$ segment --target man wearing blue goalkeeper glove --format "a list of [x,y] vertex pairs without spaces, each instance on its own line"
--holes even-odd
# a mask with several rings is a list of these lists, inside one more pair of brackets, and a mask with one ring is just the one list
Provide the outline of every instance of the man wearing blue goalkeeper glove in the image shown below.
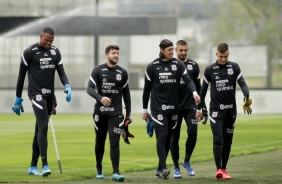
[[24,112],[24,109],[22,103],[23,99],[19,97],[16,96],[16,98],[13,106],[12,109],[14,112],[15,113],[18,115],[20,115],[21,112]]
[[[28,47],[22,54],[16,90],[16,98],[12,110],[18,115],[24,111],[22,103],[22,92],[26,73],[28,73],[28,94],[36,118],[35,131],[32,143],[32,156],[30,166],[28,170],[28,175],[34,175],[47,176],[51,174],[51,170],[49,167],[47,159],[47,141],[48,123],[54,104],[54,92],[55,94],[54,85],[55,75],[56,69],[61,81],[64,86],[67,93],[66,101],[70,102],[71,98],[71,89],[67,75],[66,76],[61,58],[61,54],[59,49],[52,45],[54,38],[54,33],[53,28],[45,27],[40,35],[40,41]],[[41,157],[42,165],[42,174],[37,167],[39,157]]]
[[71,87],[69,84],[65,84],[64,88],[65,86],[65,91],[67,95],[66,97],[66,101],[69,102],[71,101],[72,94]]

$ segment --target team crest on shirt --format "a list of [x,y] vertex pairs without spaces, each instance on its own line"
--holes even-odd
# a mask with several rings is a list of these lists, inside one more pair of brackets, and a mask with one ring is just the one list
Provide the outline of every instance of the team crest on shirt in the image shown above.
[[36,95],[36,101],[42,101],[42,95]]
[[116,74],[116,78],[119,82],[121,79],[121,74]]
[[52,49],[51,51],[50,49],[50,51],[52,55],[56,55],[56,51]]
[[212,112],[212,117],[217,117],[218,116],[218,112]]
[[160,115],[157,115],[157,119],[160,121],[164,120],[163,119],[163,115],[162,114],[158,114]]
[[227,73],[230,75],[234,74],[233,73],[233,68],[229,68],[228,70],[227,68]]
[[189,64],[188,66],[187,64],[187,69],[189,70],[193,70],[193,66]]
[[171,69],[174,71],[176,71],[177,70],[176,65],[171,65]]

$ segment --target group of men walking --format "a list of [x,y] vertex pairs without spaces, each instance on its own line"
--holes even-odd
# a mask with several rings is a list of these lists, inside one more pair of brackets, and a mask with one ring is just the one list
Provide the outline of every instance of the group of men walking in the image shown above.
[[[187,58],[189,48],[186,41],[180,39],[176,44],[176,49],[170,40],[164,39],[159,44],[160,51],[158,57],[147,65],[144,78],[144,86],[142,99],[143,105],[142,119],[146,121],[152,120],[156,138],[156,150],[159,159],[156,174],[156,178],[168,179],[171,172],[168,168],[166,162],[170,150],[174,166],[173,178],[182,178],[180,167],[181,164],[189,176],[194,176],[195,172],[191,166],[190,159],[197,142],[198,122],[205,124],[210,116],[210,123],[213,134],[213,149],[216,166],[216,178],[228,180],[232,178],[226,170],[231,147],[237,113],[235,95],[237,82],[240,86],[247,101],[249,97],[249,91],[238,64],[234,62],[228,61],[229,52],[228,45],[224,43],[219,44],[217,50],[217,61],[205,68],[202,87],[200,81],[200,71],[198,63]],[[131,113],[131,99],[128,81],[128,72],[118,65],[119,57],[119,45],[108,45],[105,50],[106,63],[94,67],[89,78],[87,93],[96,100],[94,107],[93,117],[95,134],[96,179],[104,179],[104,175],[102,163],[107,134],[109,134],[110,150],[110,157],[112,164],[113,173],[111,177],[113,181],[124,181],[125,177],[119,172],[120,150],[120,135],[129,143],[127,138],[134,135],[129,133],[128,126],[132,122]],[[25,50],[22,55],[17,85],[16,96],[13,111],[19,115],[24,111],[21,98],[25,76],[28,70],[28,94],[36,117],[35,132],[32,147],[32,157],[30,166],[27,174],[47,176],[51,174],[47,159],[47,140],[48,122],[52,112],[54,97],[54,77],[56,69],[65,89],[67,102],[71,100],[71,87],[63,66],[59,49],[52,45],[54,38],[54,30],[48,27],[43,29],[38,43],[32,45]],[[187,126],[187,135],[184,158],[180,161],[179,147],[180,131],[183,118]],[[209,114],[206,107],[205,98],[209,84],[211,85],[211,97]],[[42,172],[38,171],[37,163],[40,156],[42,163]],[[125,106],[125,117],[123,113],[123,101]],[[177,58],[173,57],[173,52],[177,52]],[[150,111],[148,109],[150,100]]]

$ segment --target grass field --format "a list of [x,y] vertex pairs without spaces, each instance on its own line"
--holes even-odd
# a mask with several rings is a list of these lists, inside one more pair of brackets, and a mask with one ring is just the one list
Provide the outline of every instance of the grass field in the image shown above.
[[[63,170],[62,174],[59,173],[51,130],[49,127],[49,142],[48,155],[49,165],[52,170],[52,175],[46,178],[31,176],[27,176],[27,170],[29,166],[31,157],[31,145],[34,129],[35,119],[33,114],[22,114],[20,117],[13,114],[1,114],[0,119],[0,137],[1,141],[0,150],[0,182],[28,182],[39,183],[44,182],[57,183],[61,182],[86,183],[94,182],[103,183],[111,183],[110,177],[112,171],[109,156],[109,145],[107,142],[103,163],[104,174],[109,176],[102,181],[94,180],[95,174],[94,137],[92,114],[86,115],[77,114],[71,115],[66,114],[54,116],[53,118]],[[238,115],[231,154],[230,167],[235,173],[235,177],[239,178],[236,183],[282,183],[280,174],[275,174],[271,169],[279,171],[282,167],[281,161],[282,136],[281,132],[282,128],[282,115]],[[141,119],[141,115],[134,115],[134,122],[130,126],[130,132],[135,135],[135,139],[130,140],[131,145],[127,145],[121,139],[121,154],[120,169],[121,173],[125,173],[127,183],[139,183],[139,179],[148,178],[145,183],[156,182],[175,183],[183,183],[185,180],[176,181],[172,179],[165,181],[158,181],[153,177],[157,164],[157,157],[155,149],[155,136],[149,139],[146,133],[145,124]],[[212,137],[209,124],[205,125],[199,124],[198,141],[194,152],[191,161],[196,172],[196,176],[191,179],[194,183],[204,183],[214,181],[214,175],[215,169],[212,152]],[[239,177],[245,174],[241,172],[242,165],[250,172],[255,171],[258,175],[251,181]],[[183,125],[180,142],[181,150],[181,159],[183,157],[186,133],[186,126]],[[268,164],[268,159],[271,164],[269,168],[259,164],[262,161]],[[170,169],[173,169],[171,158],[169,155],[168,162]],[[241,162],[248,162],[258,157],[257,161],[246,164]],[[261,154],[252,154],[266,152],[266,156],[261,156]],[[264,177],[257,171],[261,171],[266,176]],[[232,157],[237,155],[242,155],[239,157]],[[266,151],[275,150],[274,152],[268,152]],[[267,178],[269,174],[272,178]],[[182,173],[184,176],[184,169]],[[140,182],[144,183],[141,179]]]

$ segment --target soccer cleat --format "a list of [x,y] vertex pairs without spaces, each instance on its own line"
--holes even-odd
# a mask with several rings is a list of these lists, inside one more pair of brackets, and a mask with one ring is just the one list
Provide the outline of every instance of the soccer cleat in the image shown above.
[[176,168],[175,170],[174,168],[174,178],[177,179],[181,179],[182,177],[180,170],[180,168]]
[[163,169],[160,173],[161,178],[166,179],[170,178],[169,177],[170,171],[169,169]]
[[183,166],[186,170],[189,176],[194,176],[195,174],[195,173],[191,166],[189,162],[183,162],[182,166],[183,164]]
[[223,173],[221,169],[218,169],[215,176],[216,176],[217,179],[222,179],[223,175]]
[[114,173],[112,176],[112,181],[116,181],[121,182],[125,180],[125,177],[122,175],[118,173]]
[[161,171],[159,170],[157,170],[155,176],[157,179],[161,179],[162,178],[161,175]]
[[48,165],[45,165],[42,169],[42,176],[45,177],[49,175],[51,175],[51,171]]
[[231,177],[225,169],[222,169],[222,173],[224,181],[225,180],[231,180]]
[[38,166],[31,166],[30,168],[29,166],[28,173],[29,175],[33,175],[40,176],[42,175],[39,171],[37,167]]
[[97,171],[96,173],[96,179],[104,179],[104,173],[102,171],[100,175]]

